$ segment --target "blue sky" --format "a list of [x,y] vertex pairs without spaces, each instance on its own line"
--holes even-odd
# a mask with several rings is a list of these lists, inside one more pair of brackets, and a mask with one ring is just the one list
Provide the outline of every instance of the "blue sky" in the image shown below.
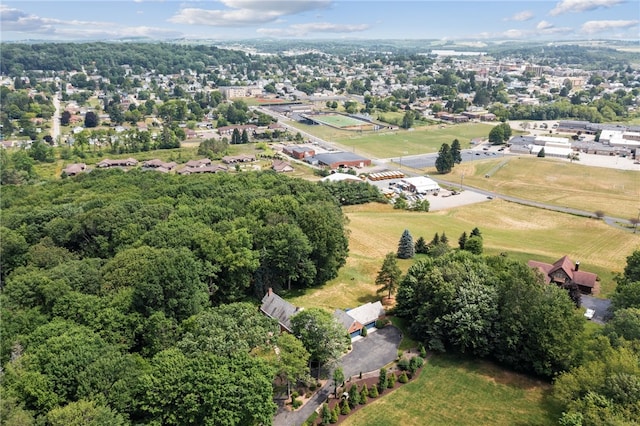
[[410,39],[473,40],[479,42],[498,39],[521,40],[559,40],[612,39],[640,40],[640,3],[636,0],[560,0],[552,1],[416,0],[412,1],[374,0],[235,0],[201,1],[145,0],[34,0],[4,1],[0,5],[0,34],[3,41],[35,39],[64,41],[103,40],[138,37],[162,40],[178,38],[228,40],[257,38],[282,39]]

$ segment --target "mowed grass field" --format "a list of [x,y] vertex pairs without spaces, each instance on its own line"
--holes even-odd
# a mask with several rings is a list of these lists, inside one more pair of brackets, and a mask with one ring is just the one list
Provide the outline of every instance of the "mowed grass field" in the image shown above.
[[339,114],[325,114],[321,115],[316,115],[312,118],[317,121],[331,126],[338,127],[345,127],[363,125],[368,125],[369,123],[358,119],[343,115]]
[[451,144],[456,137],[460,142],[462,148],[468,148],[473,138],[487,137],[492,127],[490,124],[473,124],[445,125],[441,127],[437,125],[424,127],[410,131],[403,130],[380,132],[357,133],[345,138],[338,138],[337,142],[343,145],[351,147],[362,155],[369,155],[376,158],[386,158],[427,153],[438,152],[443,143]]
[[444,355],[435,355],[428,360],[418,379],[399,388],[390,394],[378,399],[370,399],[368,404],[340,424],[347,426],[390,426],[403,425],[407,426],[482,425],[555,425],[561,413],[550,397],[551,385],[522,375],[509,372],[487,362],[460,358]]
[[[464,173],[464,183],[476,187],[526,199],[593,212],[600,210],[611,216],[627,219],[637,217],[640,206],[640,172],[582,165],[578,162],[571,163],[557,159],[539,158],[532,156],[504,157],[509,160],[489,178],[484,177],[487,173],[491,173],[504,160],[500,158],[494,160],[467,162],[455,166],[451,174],[438,176],[453,182],[459,182]],[[436,175],[434,169],[425,171]]]
[[[292,295],[287,299],[299,307],[323,307],[332,312],[335,308],[350,308],[369,301],[379,300],[374,282],[387,252],[396,252],[401,233],[407,228],[416,241],[421,235],[429,242],[435,233],[448,235],[450,247],[457,247],[457,241],[462,232],[469,233],[476,226],[482,231],[485,254],[507,253],[509,257],[525,262],[530,259],[553,262],[564,255],[581,262],[583,269],[598,274],[601,284],[601,296],[608,296],[615,289],[614,274],[622,272],[628,256],[636,249],[640,248],[640,235],[617,229],[606,224],[602,221],[528,207],[496,199],[489,203],[480,203],[447,210],[424,213],[395,210],[390,205],[372,204],[344,207],[348,220],[350,254],[346,264],[339,272],[339,276],[321,288],[310,290],[303,294]],[[415,260],[399,260],[400,266],[404,273]]]
[[452,125],[437,125],[422,127],[410,130],[382,130],[374,132],[361,132],[340,130],[326,126],[307,125],[287,120],[287,124],[327,141],[337,143],[347,150],[356,152],[362,155],[375,158],[386,158],[437,152],[443,143],[451,144],[456,137],[460,142],[462,148],[468,148],[472,139],[476,138],[487,137],[493,125],[475,123]]

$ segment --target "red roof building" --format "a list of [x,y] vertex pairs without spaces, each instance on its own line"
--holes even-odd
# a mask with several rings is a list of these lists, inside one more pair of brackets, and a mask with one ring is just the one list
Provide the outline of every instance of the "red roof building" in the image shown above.
[[544,277],[546,283],[554,283],[560,286],[565,286],[570,283],[575,283],[582,293],[592,294],[597,284],[598,278],[596,274],[589,272],[579,270],[580,266],[580,262],[574,262],[570,260],[568,256],[564,256],[553,264],[549,264],[532,260],[528,261],[528,265],[541,271]]

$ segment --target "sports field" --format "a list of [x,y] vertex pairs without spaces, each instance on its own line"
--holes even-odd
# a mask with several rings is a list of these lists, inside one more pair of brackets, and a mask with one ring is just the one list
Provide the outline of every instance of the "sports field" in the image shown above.
[[318,115],[314,115],[310,116],[314,121],[334,127],[339,128],[345,128],[361,126],[369,126],[372,124],[365,121],[357,119],[352,117],[339,114],[322,114]]

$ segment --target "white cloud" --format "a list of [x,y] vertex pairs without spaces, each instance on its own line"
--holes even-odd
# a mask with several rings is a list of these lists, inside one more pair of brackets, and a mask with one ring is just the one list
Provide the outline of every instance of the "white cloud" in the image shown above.
[[349,33],[365,31],[371,27],[366,24],[337,24],[325,22],[315,23],[294,24],[286,28],[260,28],[256,32],[266,35],[280,37],[300,37],[308,35],[310,33]]
[[539,30],[544,30],[548,29],[553,28],[553,24],[552,24],[547,21],[543,21],[545,20],[541,21],[536,25],[536,29]]
[[283,17],[320,9],[325,9],[331,5],[331,0],[315,0],[309,1],[301,0],[274,1],[270,0],[224,0],[220,1],[229,9],[184,8],[168,20],[172,23],[215,26],[247,26],[274,22]]
[[610,8],[624,2],[624,0],[562,0],[557,3],[554,9],[549,12],[550,15],[554,16],[566,13],[573,13],[589,11],[601,8]]
[[591,34],[612,30],[625,29],[639,25],[640,21],[636,20],[604,20],[600,21],[589,21],[584,23],[581,28],[582,33]]
[[510,17],[504,18],[505,21],[518,21],[520,22],[527,21],[533,18],[534,16],[533,12],[526,10],[515,14]]
[[96,39],[138,37],[161,38],[173,38],[180,37],[181,33],[168,29],[141,26],[127,27],[110,22],[51,19],[28,14],[20,10],[0,5],[0,21],[3,33],[7,32],[28,33],[31,37],[44,36],[61,40],[74,39]]

